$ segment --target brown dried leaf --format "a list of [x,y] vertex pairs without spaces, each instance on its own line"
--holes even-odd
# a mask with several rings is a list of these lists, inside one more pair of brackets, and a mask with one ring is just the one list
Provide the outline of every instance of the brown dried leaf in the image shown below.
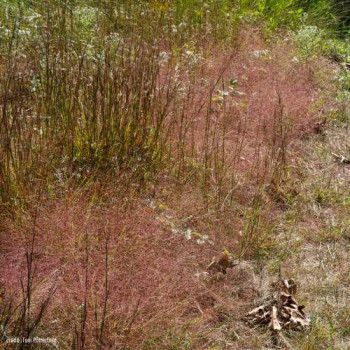
[[283,286],[283,291],[291,295],[295,295],[297,290],[297,286],[294,280],[290,279],[291,280],[282,280]]
[[291,316],[290,321],[302,327],[307,327],[310,325],[310,321],[309,319],[304,317],[300,312],[296,310],[292,310],[291,312]]
[[277,316],[277,307],[275,306],[273,306],[272,309],[271,317],[269,325],[269,328],[274,331],[280,331],[282,328]]
[[260,314],[260,316],[265,313],[263,312],[270,306],[266,304],[267,305],[263,305],[256,308],[250,311],[247,315],[250,316],[254,316]]
[[221,273],[226,274],[228,268],[233,268],[233,267],[238,265],[239,263],[235,261],[233,261],[230,255],[226,253],[224,253],[219,259],[215,259],[208,265],[207,270],[208,271],[214,273],[220,272]]
[[295,330],[300,330],[310,325],[310,320],[305,317],[304,306],[298,304],[294,297],[297,290],[296,283],[292,280],[280,280],[281,281],[275,285],[279,287],[279,295],[274,295],[272,300],[254,309],[248,313],[246,317],[254,324],[266,324],[273,332],[274,336],[278,336],[280,331],[285,328],[291,328]]

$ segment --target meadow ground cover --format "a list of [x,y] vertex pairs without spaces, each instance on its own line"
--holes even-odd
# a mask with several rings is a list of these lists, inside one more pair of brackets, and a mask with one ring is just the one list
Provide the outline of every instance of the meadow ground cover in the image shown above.
[[[305,332],[286,332],[284,336],[290,349],[347,349],[350,345],[349,284],[349,187],[349,109],[350,93],[349,6],[346,2],[282,0],[152,1],[2,1],[0,8],[0,266],[0,349],[267,349],[277,347],[267,329],[249,327],[243,316],[268,296],[279,278],[293,278],[298,284],[297,295],[312,323]],[[204,273],[208,264],[225,251],[240,262],[223,276],[209,277]],[[53,343],[22,343],[10,339],[55,338]]]

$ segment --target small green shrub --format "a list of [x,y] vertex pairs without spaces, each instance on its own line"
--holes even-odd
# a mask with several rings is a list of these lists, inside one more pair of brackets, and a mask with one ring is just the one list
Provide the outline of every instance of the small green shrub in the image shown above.
[[294,37],[299,47],[300,53],[301,58],[306,59],[312,59],[318,56],[322,49],[322,44],[324,36],[323,31],[316,26],[304,25],[295,33]]

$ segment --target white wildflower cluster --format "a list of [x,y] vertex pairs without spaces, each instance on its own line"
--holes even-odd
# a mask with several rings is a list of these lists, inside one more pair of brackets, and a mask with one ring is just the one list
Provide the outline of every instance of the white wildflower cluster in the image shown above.
[[41,136],[43,135],[43,130],[40,126],[40,128],[38,128],[34,126],[33,129],[33,130]]
[[18,33],[20,36],[24,36],[28,35],[28,37],[31,33],[30,29],[26,28],[27,29],[20,29],[19,28]]
[[201,245],[207,243],[213,245],[214,243],[209,237],[208,235],[202,235],[201,233],[194,231],[192,231],[189,227],[185,232],[185,236],[187,240],[195,239],[197,244]]
[[187,228],[187,230],[185,232],[185,236],[187,240],[195,239],[195,242],[200,245],[202,245],[206,243],[208,243],[212,245],[214,245],[214,243],[207,234],[202,234],[189,228]]
[[202,54],[195,51],[195,49],[191,47],[187,46],[185,46],[183,54],[183,57],[187,63],[194,66],[199,64],[200,62],[204,60],[204,58]]
[[[9,1],[5,1],[4,8],[5,14],[5,18],[9,19],[12,18],[21,18],[16,20],[16,26],[14,27],[4,24],[7,22],[0,23],[0,46],[9,40],[10,36],[11,38],[14,33],[17,40],[16,49],[15,49],[18,53],[19,56],[22,49],[23,51],[23,45],[25,45],[28,41],[32,41],[37,35],[37,29],[41,26],[40,22],[42,19],[42,15],[41,15],[30,8],[26,9],[20,15],[19,11],[18,6],[13,6]],[[26,57],[22,52],[21,56]]]
[[39,76],[37,75],[32,71],[30,73],[30,81],[29,88],[31,92],[37,92],[41,85],[41,82]]
[[184,78],[184,72],[185,72],[179,63],[176,63],[175,67],[174,68],[174,72],[171,78],[172,81],[174,85],[174,87],[178,94],[178,97],[185,97],[188,92],[189,81],[185,79]]
[[253,53],[253,57],[257,59],[263,58],[266,59],[271,59],[270,52],[270,51],[266,49],[264,50],[254,50]]
[[172,24],[169,26],[166,25],[164,28],[166,32],[170,33],[174,33],[174,34],[179,32],[188,25],[187,24],[186,22],[182,22],[177,25],[176,24]]
[[163,64],[167,63],[170,59],[172,54],[170,53],[172,52],[169,52],[163,51],[159,53],[158,58],[157,58],[159,63],[162,64]]
[[[336,80],[340,87],[336,99],[336,101],[341,102],[347,102],[347,106],[349,105],[350,101],[350,75],[346,73],[342,72],[341,74],[337,75]],[[345,112],[350,116],[349,111]]]
[[25,18],[26,21],[31,22],[35,21],[43,17],[42,16],[42,15],[36,12],[30,8],[29,11],[29,13]]
[[227,97],[232,96],[241,96],[245,95],[245,93],[238,90],[237,91],[238,84],[238,80],[235,78],[231,78],[228,82],[226,90],[217,89],[216,91],[216,95],[211,99],[214,101],[218,101],[216,102],[223,103],[226,99]]
[[108,43],[112,52],[116,53],[117,52],[122,48],[125,50],[126,48],[125,41],[122,36],[118,33],[116,32],[112,32],[106,39],[106,43]]
[[[169,228],[173,234],[180,234],[184,236],[188,240],[194,240],[197,244],[202,245],[207,243],[213,245],[214,243],[207,234],[202,234],[189,228],[184,229],[183,226],[185,225],[177,225],[174,223],[174,219],[167,209],[169,209],[166,205],[161,203],[157,204],[151,199],[147,199],[146,201],[149,207],[157,212],[158,212],[157,220]],[[186,218],[183,222],[186,222]],[[188,225],[186,223],[185,227]]]

